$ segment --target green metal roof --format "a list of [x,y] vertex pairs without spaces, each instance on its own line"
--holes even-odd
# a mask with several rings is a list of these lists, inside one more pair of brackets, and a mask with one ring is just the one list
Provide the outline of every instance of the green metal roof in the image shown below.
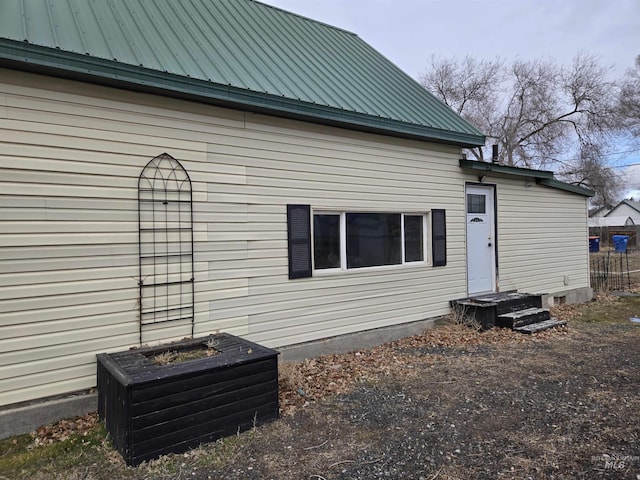
[[528,168],[516,167],[463,159],[460,159],[459,164],[461,168],[474,171],[481,175],[490,173],[494,175],[506,177],[534,178],[537,184],[589,197],[592,197],[596,194],[592,190],[563,182],[554,178],[554,173],[550,171],[530,169]]
[[0,66],[19,68],[159,93],[199,99],[207,102],[359,129],[471,147],[485,144],[482,133],[441,102],[355,34],[251,0],[1,0],[0,5]]
[[595,192],[593,190],[582,187],[557,180],[558,179],[538,179],[536,183],[553,188],[558,189],[577,194],[588,197],[592,197],[595,196]]

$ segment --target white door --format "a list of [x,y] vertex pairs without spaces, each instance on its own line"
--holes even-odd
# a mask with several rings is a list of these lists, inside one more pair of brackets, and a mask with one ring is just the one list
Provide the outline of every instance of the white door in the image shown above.
[[495,229],[494,188],[490,186],[466,185],[466,230],[467,260],[468,294],[472,295],[481,293],[494,292],[496,287],[495,274],[496,269],[495,252]]

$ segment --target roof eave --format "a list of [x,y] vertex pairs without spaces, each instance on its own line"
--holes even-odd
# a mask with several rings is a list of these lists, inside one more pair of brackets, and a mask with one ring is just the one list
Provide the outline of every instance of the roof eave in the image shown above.
[[595,197],[595,192],[589,189],[575,185],[563,182],[559,180],[555,179],[538,179],[537,182],[538,183],[545,186],[588,197]]
[[497,164],[461,159],[459,162],[461,168],[478,172],[480,175],[490,173],[498,176],[524,178],[533,178],[537,184],[564,191],[588,197],[592,197],[596,194],[592,190],[563,182],[554,178],[553,172],[549,171],[531,169],[518,167],[506,166]]
[[460,159],[459,163],[461,168],[476,171],[481,173],[486,172],[508,176],[515,176],[531,178],[552,179],[553,177],[553,172],[549,171],[529,169],[527,168],[507,166],[494,163],[489,163],[464,159]]
[[464,148],[472,148],[484,145],[485,136],[447,130],[349,111],[274,95],[178,75],[66,51],[0,38],[0,66],[137,91],[193,100],[214,105],[334,126],[355,130],[452,145]]

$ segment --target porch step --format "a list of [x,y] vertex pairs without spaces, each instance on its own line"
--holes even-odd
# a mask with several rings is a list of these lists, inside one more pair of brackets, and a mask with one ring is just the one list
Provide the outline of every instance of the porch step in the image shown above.
[[537,307],[529,307],[506,313],[500,314],[497,317],[497,325],[500,326],[515,329],[531,324],[539,323],[550,319],[550,313],[548,309]]
[[[541,296],[513,291],[486,294],[450,301],[452,308],[458,308],[462,314],[472,315],[481,326],[482,330],[487,330],[496,325],[504,327],[513,328],[548,319],[548,312],[542,309],[542,300]],[[527,311],[525,315],[516,312]]]
[[523,333],[530,334],[535,333],[552,328],[561,326],[566,325],[567,321],[558,320],[554,318],[550,318],[550,319],[539,322],[526,325],[519,327],[514,328],[514,330]]
[[540,295],[536,295],[514,291],[507,291],[509,292],[495,293],[472,297],[473,300],[480,303],[494,303],[496,307],[496,312],[497,316],[507,313],[530,308],[542,308],[542,300]]

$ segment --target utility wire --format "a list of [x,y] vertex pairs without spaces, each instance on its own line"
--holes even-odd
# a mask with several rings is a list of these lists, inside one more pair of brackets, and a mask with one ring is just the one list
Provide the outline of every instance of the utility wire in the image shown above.
[[636,166],[640,165],[640,163],[630,163],[632,164],[623,165],[613,166],[610,168],[623,168],[632,166]]

